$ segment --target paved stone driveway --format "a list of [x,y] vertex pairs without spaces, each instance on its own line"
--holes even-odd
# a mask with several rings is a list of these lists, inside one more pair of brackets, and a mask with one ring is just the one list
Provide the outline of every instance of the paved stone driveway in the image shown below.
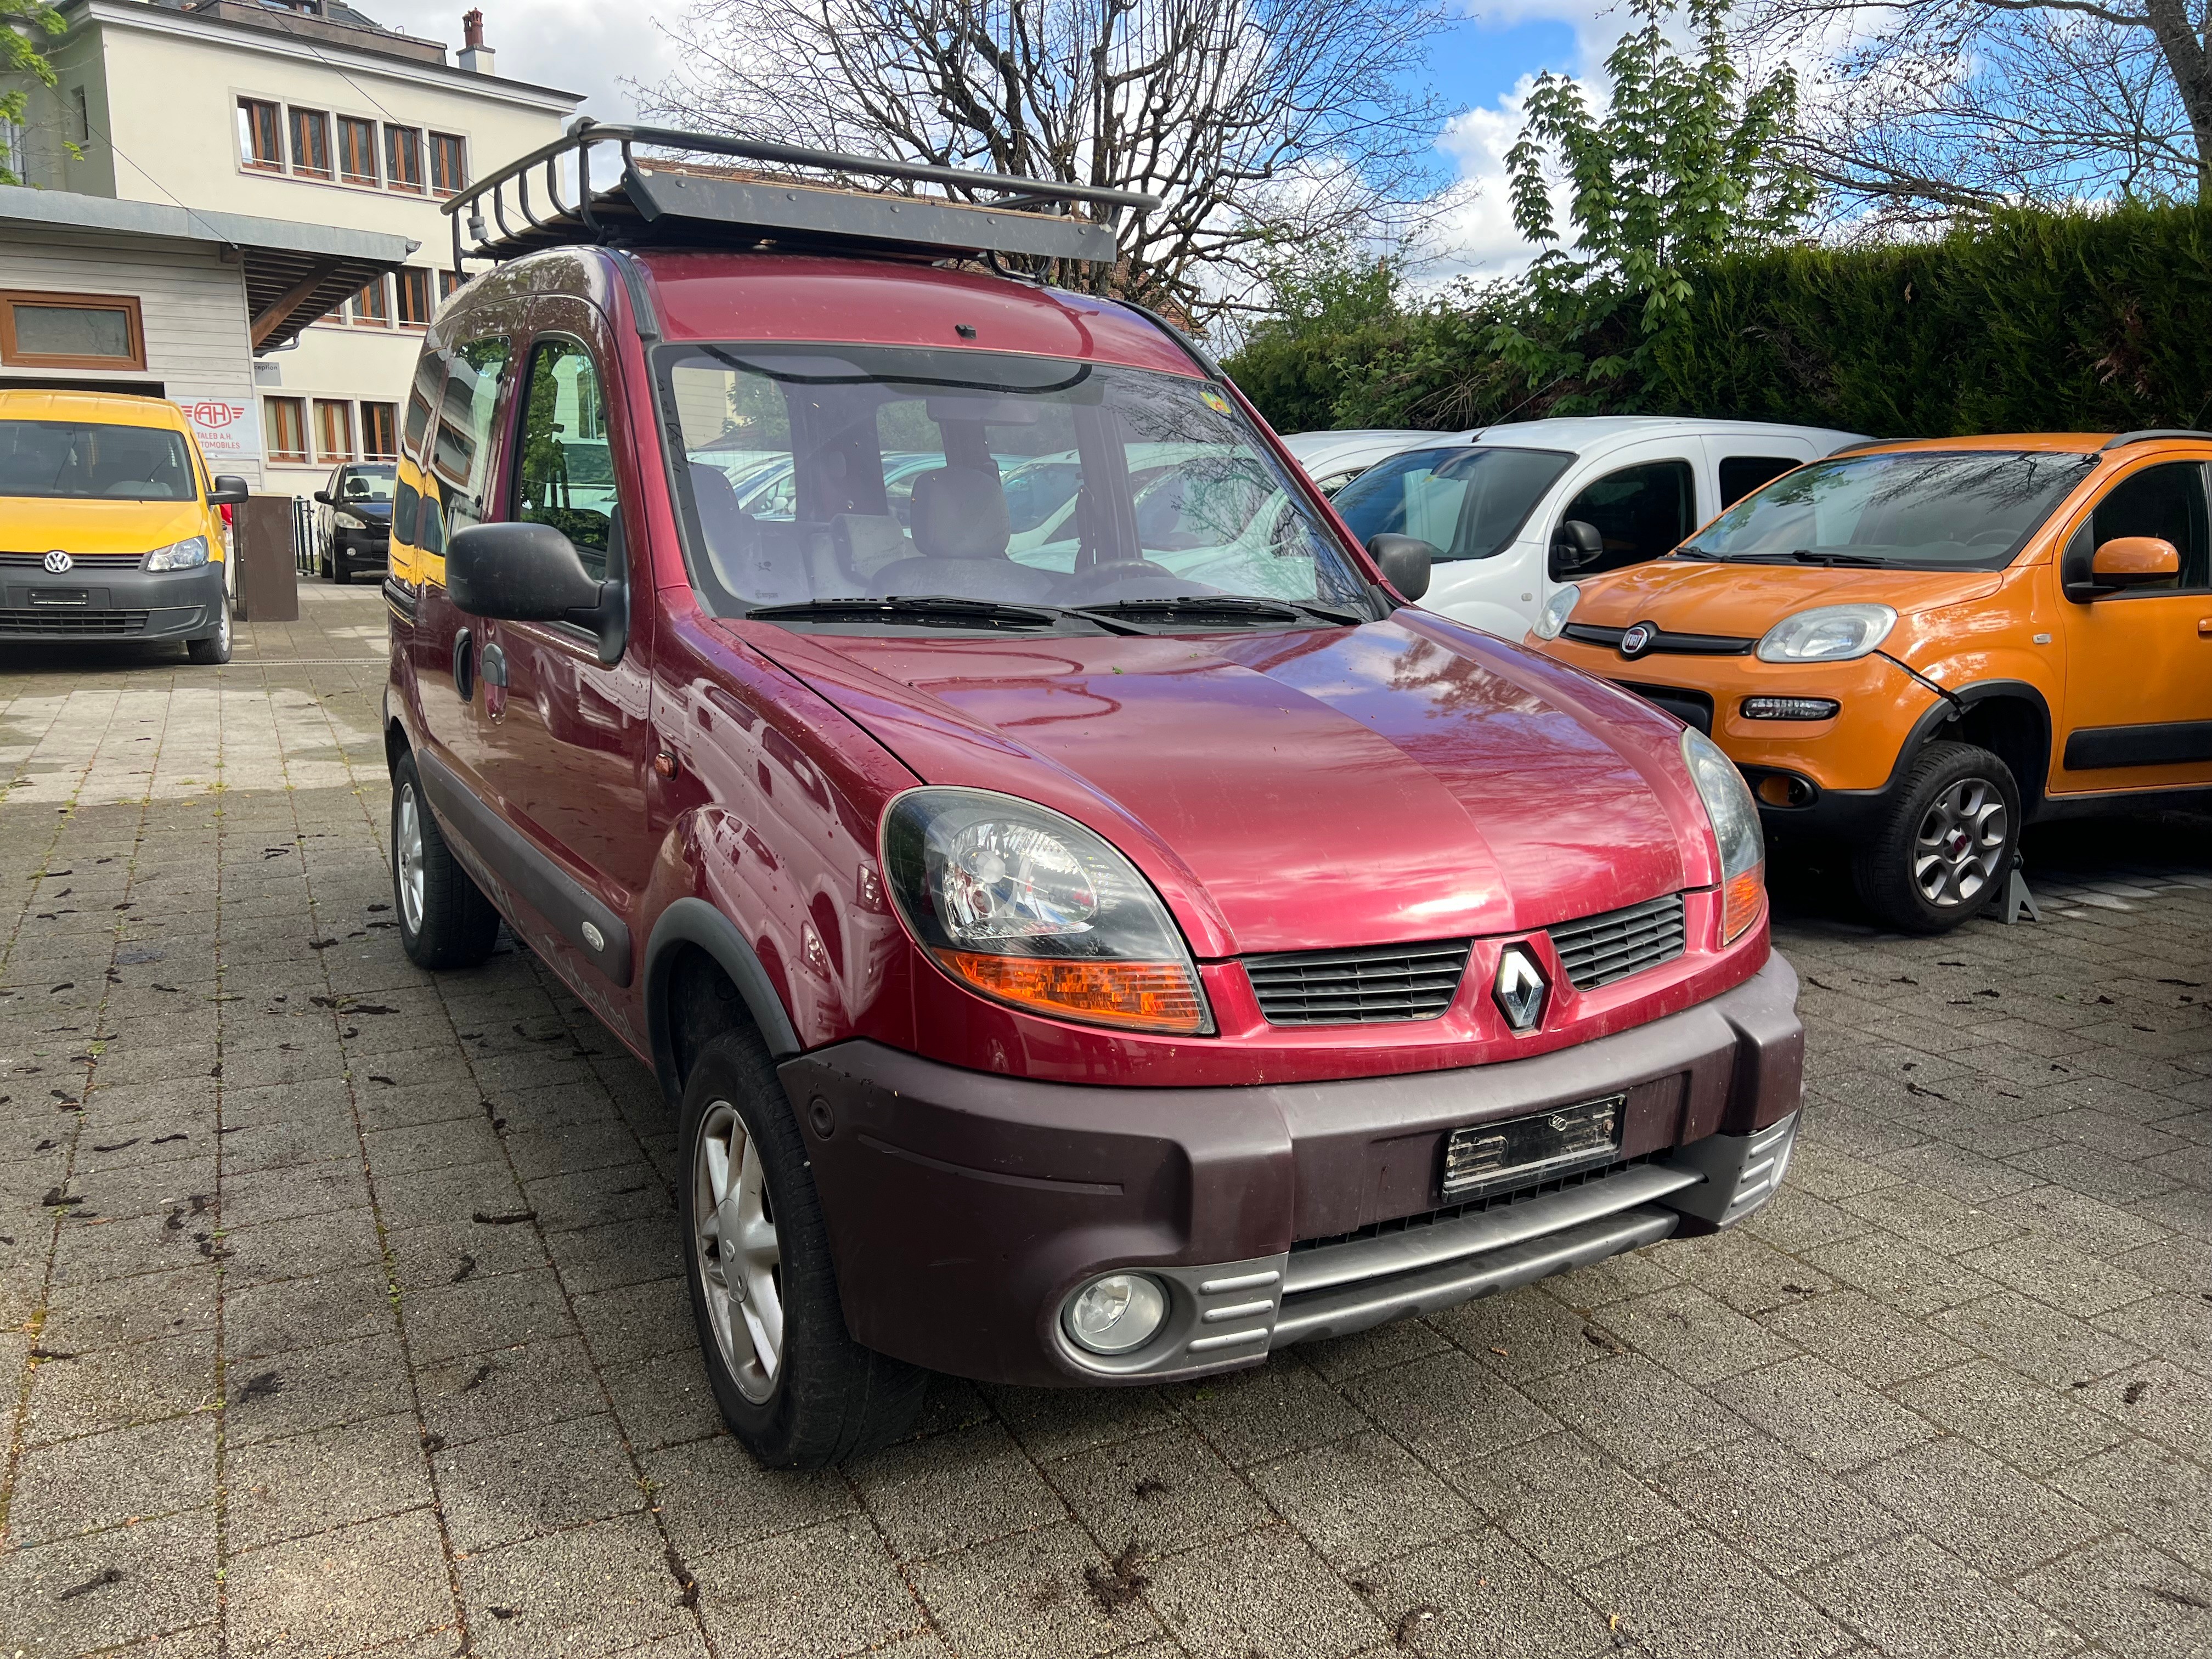
[[1395,1654],[2198,1655],[2212,1644],[2212,859],[2203,826],[2051,842],[2063,897],[2045,925],[1907,943],[1865,933],[1812,888],[1781,930],[1805,978],[1813,1060],[1808,1131],[1783,1200],[1741,1232],[1656,1249],[1443,1316],[1286,1355],[1239,1379],[1162,1392],[1055,1394],[937,1387],[922,1435],[842,1474],[765,1476],[717,1428],[694,1350],[670,1218],[671,1137],[649,1080],[525,953],[434,982],[404,963],[390,921],[374,597],[313,586],[302,625],[257,630],[222,673],[129,653],[0,662],[0,1655],[1132,1655],[1306,1659]]

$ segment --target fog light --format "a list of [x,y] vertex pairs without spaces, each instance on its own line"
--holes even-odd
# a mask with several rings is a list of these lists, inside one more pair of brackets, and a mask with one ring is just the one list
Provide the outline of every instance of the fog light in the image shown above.
[[1778,807],[1802,807],[1810,805],[1817,795],[1814,787],[1804,778],[1789,773],[1770,772],[1759,776],[1754,789],[1759,799],[1765,805]]
[[1832,718],[1839,712],[1839,702],[1831,699],[1788,696],[1755,696],[1744,699],[1741,706],[1741,713],[1747,720],[1818,720]]
[[1121,1273],[1102,1276],[1082,1287],[1069,1298],[1063,1310],[1062,1322],[1068,1337],[1080,1347],[1101,1355],[1116,1355],[1130,1352],[1152,1339],[1165,1321],[1168,1307],[1165,1291],[1158,1281],[1144,1274]]

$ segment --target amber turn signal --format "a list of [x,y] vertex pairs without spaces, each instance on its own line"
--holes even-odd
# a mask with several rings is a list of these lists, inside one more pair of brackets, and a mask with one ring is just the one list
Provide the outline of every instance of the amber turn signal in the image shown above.
[[1764,900],[1763,862],[1726,880],[1723,888],[1722,944],[1731,943],[1757,920]]
[[994,999],[1038,1012],[1160,1032],[1191,1034],[1205,1029],[1204,1006],[1189,970],[1182,963],[1030,958],[947,950],[932,951],[933,958],[956,979]]

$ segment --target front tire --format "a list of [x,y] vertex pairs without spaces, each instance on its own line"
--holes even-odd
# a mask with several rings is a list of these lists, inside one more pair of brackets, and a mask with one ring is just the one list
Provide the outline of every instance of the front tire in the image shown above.
[[1955,741],[1929,744],[1911,763],[1889,816],[1854,858],[1854,882],[1863,902],[1881,919],[1902,932],[1930,936],[1952,930],[1979,914],[2002,890],[2014,863],[2021,821],[2021,797],[2016,780],[2002,758],[1983,748]]
[[453,858],[426,802],[413,757],[403,756],[392,773],[392,855],[395,910],[406,956],[417,966],[428,969],[473,967],[488,958],[495,946],[500,920],[498,912]]
[[331,579],[334,585],[345,586],[350,584],[350,574],[346,563],[343,544],[334,542],[331,554]]
[[216,607],[219,617],[218,632],[213,636],[186,641],[188,660],[198,665],[220,666],[231,661],[233,645],[233,630],[230,604],[227,593],[219,599]]
[[927,1373],[859,1345],[846,1327],[820,1206],[803,1141],[771,1058],[756,1033],[746,1028],[718,1036],[701,1049],[686,1082],[681,1117],[684,1168],[679,1208],[690,1297],[709,1380],[726,1424],[764,1466],[785,1468],[817,1468],[887,1444],[909,1428],[922,1403]]

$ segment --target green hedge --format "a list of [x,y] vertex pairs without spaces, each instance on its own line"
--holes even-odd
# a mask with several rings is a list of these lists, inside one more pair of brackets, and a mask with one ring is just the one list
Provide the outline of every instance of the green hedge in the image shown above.
[[[1493,289],[1457,310],[1443,307],[1383,319],[1332,340],[1261,331],[1227,365],[1279,430],[1375,424],[1466,426],[1557,412],[1676,413],[1809,422],[1893,437],[2013,430],[2109,430],[2201,424],[2212,416],[2212,207],[2125,207],[2089,216],[2010,211],[1928,243],[1867,249],[1796,248],[1729,259],[1692,275],[1693,296],[1635,371],[1618,382],[1531,387],[1487,349],[1490,325],[1514,300]],[[1577,343],[1591,356],[1635,343],[1625,337]],[[1522,317],[1522,327],[1539,333],[1543,319]]]

